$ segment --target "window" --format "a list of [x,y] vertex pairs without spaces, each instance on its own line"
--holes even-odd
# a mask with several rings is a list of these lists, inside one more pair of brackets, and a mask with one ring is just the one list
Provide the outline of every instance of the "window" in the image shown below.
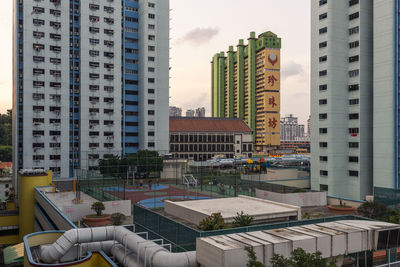
[[131,7],[127,6],[126,5],[125,10],[133,12],[138,12],[138,9],[136,8]]
[[353,56],[349,57],[349,61],[350,63],[354,62],[358,62],[359,60],[359,55],[355,55],[357,56]]
[[155,14],[148,14],[148,18],[151,19],[155,19]]
[[44,13],[45,9],[41,7],[34,6],[32,12],[32,14],[40,14]]
[[59,58],[50,58],[50,63],[57,64],[61,64],[61,59]]
[[148,24],[148,29],[155,29],[155,25],[153,24]]
[[52,51],[56,53],[62,52],[61,51],[61,46],[50,46],[50,51]]
[[350,99],[349,101],[349,105],[358,105],[359,103],[359,99]]
[[153,142],[149,142],[148,145],[148,147],[155,147],[155,143]]
[[37,39],[45,37],[45,33],[43,32],[33,31],[33,37],[35,38],[39,38]]
[[95,39],[91,38],[90,37],[89,42],[92,46],[93,45],[99,44],[99,39]]
[[352,70],[347,73],[349,73],[349,77],[355,77],[359,76],[359,70],[358,69],[356,70]]
[[94,68],[100,67],[99,66],[99,62],[91,62],[90,60],[89,65],[89,67]]
[[355,34],[359,32],[359,26],[355,26],[357,27],[350,28],[349,31],[349,35]]
[[91,33],[99,33],[99,28],[97,27],[89,27],[90,34]]
[[149,105],[154,105],[155,104],[155,100],[151,99],[149,99],[148,102]]
[[55,29],[59,29],[61,27],[61,23],[60,22],[50,21],[50,26],[54,28]]
[[320,176],[328,176],[328,171],[324,170],[320,170]]
[[148,89],[148,93],[150,94],[154,94],[155,92],[155,90],[153,89]]
[[359,132],[359,128],[349,128],[349,134],[358,134]]
[[322,34],[327,33],[327,27],[322,27],[324,28],[319,29],[319,34]]
[[148,7],[153,8],[155,8],[155,4],[153,3],[148,3]]
[[359,147],[359,143],[357,142],[349,142],[349,148],[358,148]]
[[50,33],[50,38],[56,41],[60,41],[61,39],[61,35],[59,34]]
[[326,62],[327,60],[327,56],[326,55],[324,56],[319,57],[319,62]]
[[320,99],[319,101],[319,105],[326,105],[327,103],[327,99]]
[[326,91],[327,89],[327,84],[323,84],[325,85],[319,85],[319,91]]
[[357,113],[353,113],[349,114],[349,120],[359,119],[359,114]]
[[97,10],[99,10],[99,5],[95,4],[89,4],[89,8],[94,11]]
[[37,63],[40,62],[44,62],[45,58],[40,56],[33,56],[33,61]]
[[33,160],[36,161],[44,160],[44,155],[33,155]]
[[319,2],[319,6],[321,6],[327,3],[327,0],[320,0]]
[[355,163],[359,162],[359,158],[356,156],[349,156],[349,162],[354,162]]
[[104,52],[104,56],[109,58],[113,58],[114,57],[114,53],[112,52]]
[[113,25],[114,23],[114,19],[112,18],[104,18],[104,22],[106,22],[108,24]]
[[155,125],[154,121],[148,121],[148,125],[150,126],[154,126]]
[[95,23],[99,22],[99,16],[95,16],[91,15],[89,17],[90,22]]
[[349,48],[355,48],[359,46],[359,41],[353,41],[355,42],[350,42],[349,44]]
[[155,111],[153,110],[148,110],[148,115],[155,115]]
[[355,12],[355,13],[349,15],[349,20],[353,20],[357,18],[359,18],[359,12]]
[[33,70],[33,74],[36,75],[41,75],[45,74],[45,70],[43,69],[34,68]]
[[319,142],[319,147],[322,148],[327,148],[328,147],[328,143],[326,142]]
[[155,51],[155,46],[148,46],[148,51]]
[[50,9],[50,14],[56,16],[57,17],[61,15],[61,11],[59,10]]
[[320,77],[327,76],[327,70],[322,70],[324,71],[320,71],[319,74]]
[[45,21],[40,19],[33,19],[33,22],[34,26],[41,26],[45,24]]
[[327,134],[328,132],[327,128],[319,128],[319,133],[322,134]]
[[352,6],[359,3],[359,0],[350,0],[349,2],[349,6]]
[[92,79],[98,79],[99,78],[99,74],[93,73],[89,73],[89,78]]
[[327,119],[327,113],[320,113],[319,115],[319,119],[322,120]]
[[105,45],[109,47],[113,47],[114,45],[114,41],[106,40],[104,40],[104,45]]
[[319,44],[319,48],[323,48],[327,47],[327,42],[325,41],[320,43]]
[[328,157],[326,156],[320,156],[320,161],[325,162],[329,161],[328,160]]
[[155,35],[148,35],[148,40],[153,41],[155,40]]
[[[126,17],[125,16],[125,20],[128,22],[138,22],[138,18]],[[127,6],[126,8],[128,8]]]
[[359,84],[352,84],[354,85],[349,85],[348,88],[349,91],[358,91],[359,89]]
[[104,33],[111,36],[114,34],[114,31],[110,29],[104,29]]
[[153,131],[149,131],[148,134],[148,136],[155,136],[155,132]]
[[148,57],[148,61],[150,62],[154,62],[155,61],[155,57]]
[[155,81],[155,79],[153,78],[148,78],[148,83],[154,83]]
[[104,11],[106,11],[106,12],[111,14],[112,13],[114,12],[114,8],[112,7],[104,6]]
[[349,170],[349,176],[351,176],[358,177],[358,171],[350,170]]
[[327,13],[326,12],[324,13],[319,15],[319,20],[322,20],[327,18]]

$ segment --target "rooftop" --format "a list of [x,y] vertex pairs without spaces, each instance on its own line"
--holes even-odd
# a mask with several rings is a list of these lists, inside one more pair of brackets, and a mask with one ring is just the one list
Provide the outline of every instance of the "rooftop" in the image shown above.
[[170,132],[232,132],[251,133],[251,129],[242,119],[236,118],[217,118],[195,117],[169,117],[170,125]]
[[7,169],[7,168],[11,169],[12,167],[12,162],[0,162],[0,169]]

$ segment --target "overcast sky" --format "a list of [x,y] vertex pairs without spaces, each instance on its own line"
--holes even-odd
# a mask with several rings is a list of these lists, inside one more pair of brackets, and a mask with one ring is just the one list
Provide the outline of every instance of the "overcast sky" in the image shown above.
[[[183,110],[204,106],[208,115],[210,114],[210,83],[210,62],[213,55],[217,52],[227,50],[229,45],[236,45],[239,39],[248,39],[250,31],[255,31],[257,35],[265,31],[270,30],[282,38],[281,63],[282,72],[281,91],[281,116],[292,113],[299,117],[301,122],[305,123],[309,114],[310,25],[310,0],[170,0],[171,6],[171,58],[170,105],[181,106]],[[3,113],[12,106],[12,0],[0,0],[2,4],[0,11],[0,49],[1,53],[0,72],[0,112]]]

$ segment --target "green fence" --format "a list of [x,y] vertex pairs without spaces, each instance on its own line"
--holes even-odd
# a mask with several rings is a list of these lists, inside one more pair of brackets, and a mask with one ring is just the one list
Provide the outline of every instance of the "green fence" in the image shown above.
[[395,208],[399,207],[400,203],[400,189],[385,188],[379,187],[374,187],[374,201],[383,203],[388,206],[394,208]]
[[190,251],[196,249],[196,238],[209,236],[231,234],[236,233],[257,231],[304,225],[327,222],[342,220],[368,220],[367,218],[351,215],[336,216],[314,219],[294,221],[249,226],[211,231],[201,231],[178,222],[161,214],[137,205],[133,205],[134,220],[137,230],[149,232],[150,238],[162,238],[173,245],[174,251]]

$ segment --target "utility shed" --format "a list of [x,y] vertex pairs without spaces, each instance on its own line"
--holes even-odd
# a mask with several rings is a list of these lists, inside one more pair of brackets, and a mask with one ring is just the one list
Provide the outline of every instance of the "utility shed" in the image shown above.
[[[345,220],[339,221],[268,230],[208,237],[196,239],[196,255],[198,263],[202,266],[213,267],[236,267],[246,266],[248,259],[247,254],[244,248],[248,246],[253,247],[259,261],[269,267],[271,259],[274,253],[288,257],[293,250],[297,248],[301,248],[310,253],[321,251],[324,258],[326,258],[367,251],[387,249],[398,247],[398,234],[400,229],[400,225],[382,222],[358,220]],[[397,242],[390,242],[393,238]]]
[[232,222],[237,213],[243,212],[253,217],[254,219],[253,224],[260,224],[293,220],[297,220],[301,219],[301,208],[299,207],[277,202],[240,195],[241,196],[229,198],[209,199],[185,201],[174,202],[168,200],[164,202],[165,206],[164,210],[166,213],[187,221],[197,225],[205,218],[214,213],[220,213],[224,219],[224,221],[229,223]]

